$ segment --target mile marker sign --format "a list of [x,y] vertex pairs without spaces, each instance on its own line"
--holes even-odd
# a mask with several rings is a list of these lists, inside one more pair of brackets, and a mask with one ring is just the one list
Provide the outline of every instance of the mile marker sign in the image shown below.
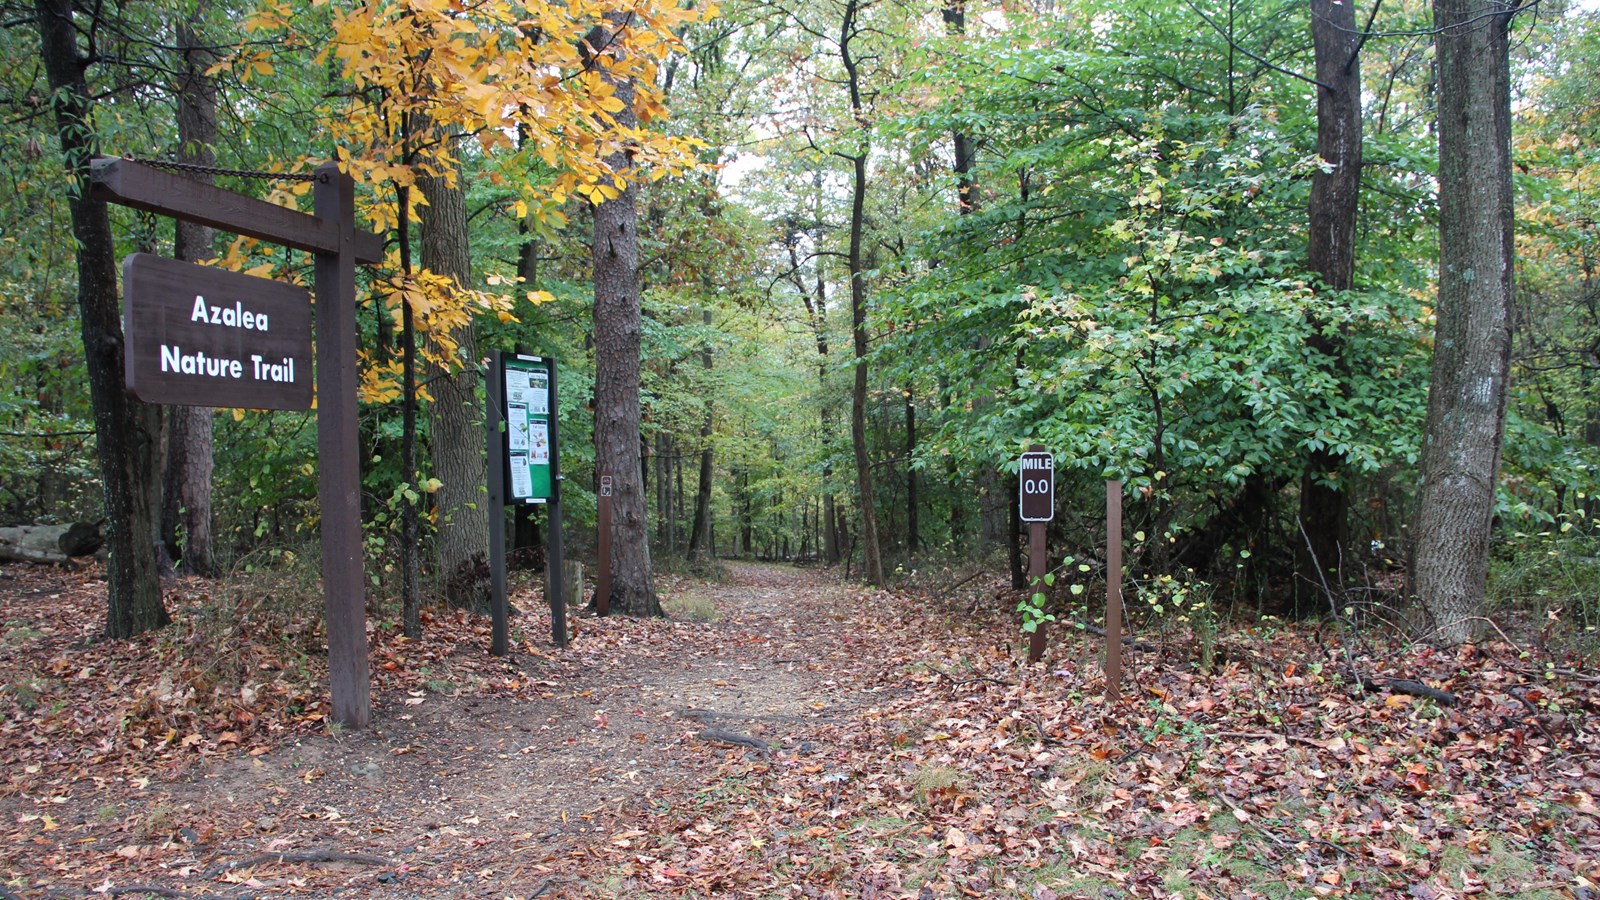
[[1053,455],[1046,451],[1030,451],[1022,454],[1019,469],[1019,488],[1021,520],[1025,522],[1047,522],[1053,520],[1054,506],[1054,470]]

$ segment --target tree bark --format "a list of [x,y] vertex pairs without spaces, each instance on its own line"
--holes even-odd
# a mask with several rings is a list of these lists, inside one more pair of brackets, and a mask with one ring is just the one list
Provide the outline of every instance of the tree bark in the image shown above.
[[[431,455],[435,476],[443,483],[433,497],[438,508],[438,563],[445,587],[445,601],[462,608],[485,609],[488,605],[487,585],[476,574],[485,570],[488,556],[488,503],[485,480],[482,409],[476,388],[481,380],[474,329],[470,321],[449,335],[457,342],[457,357],[441,366],[434,362],[427,374],[432,401],[428,408]],[[441,175],[420,175],[417,184],[426,203],[421,209],[420,261],[423,268],[465,287],[471,283],[471,263],[464,190],[459,178],[453,186]],[[433,341],[433,353],[436,357],[444,351]]]
[[[415,488],[417,477],[417,449],[416,415],[417,407],[415,313],[409,299],[401,297],[402,406],[401,481]],[[417,503],[403,493],[399,496],[401,531],[400,547],[402,618],[403,634],[414,640],[421,637],[420,530]],[[397,205],[400,211],[397,230],[402,273],[408,280],[412,275],[409,184],[398,187]]]
[[[1308,264],[1326,290],[1337,293],[1352,289],[1355,260],[1355,230],[1359,201],[1362,154],[1362,121],[1359,55],[1360,41],[1353,4],[1336,0],[1313,0],[1311,12],[1317,79],[1318,156],[1331,168],[1314,172],[1309,207]],[[1343,459],[1327,448],[1311,452],[1301,483],[1300,519],[1306,531],[1308,547],[1296,542],[1302,580],[1310,583],[1320,602],[1320,585],[1336,583],[1346,542],[1348,498],[1339,480]],[[1346,367],[1342,359],[1343,343],[1339,335],[1326,333],[1327,324],[1313,319],[1310,346],[1328,357],[1341,380]],[[1310,609],[1326,608],[1319,602]]]
[[919,504],[918,481],[914,461],[917,443],[915,399],[913,389],[908,386],[905,393],[906,461],[907,505],[907,548],[909,553],[914,554],[919,551]]
[[70,204],[72,234],[77,244],[78,302],[106,512],[108,606],[106,635],[123,639],[171,622],[164,607],[152,539],[155,534],[158,470],[159,409],[129,397],[123,387],[124,341],[120,318],[114,245],[105,203],[87,198],[88,165],[96,150],[85,66],[89,63],[79,55],[71,0],[36,0],[35,10],[42,64],[47,74],[63,160],[77,182]]
[[[710,528],[710,513],[714,468],[712,439],[714,432],[714,407],[708,389],[700,432],[701,445],[695,509],[688,548],[688,555],[692,562],[705,563],[714,554],[709,546]],[[709,340],[702,349],[702,365],[708,376],[713,367],[713,353]],[[713,322],[710,310],[704,310],[703,323],[709,328]]]
[[875,501],[872,469],[866,431],[866,405],[868,397],[868,354],[866,270],[863,255],[865,232],[865,203],[868,186],[867,162],[870,151],[870,135],[861,88],[861,77],[851,44],[858,32],[856,20],[859,9],[858,0],[847,0],[840,33],[839,50],[846,77],[852,116],[859,133],[858,150],[849,160],[852,164],[852,197],[848,257],[851,294],[852,339],[855,363],[852,396],[851,430],[859,496],[863,553],[863,578],[869,584],[878,586],[884,583]]
[[[209,577],[217,574],[212,523],[213,409],[203,407],[173,406],[166,413],[166,457],[161,513],[161,535],[169,556],[189,573]],[[207,166],[215,165],[217,85],[206,72],[217,58],[195,32],[209,4],[202,1],[189,18],[177,25],[180,79],[176,95],[180,161]],[[179,220],[175,224],[174,252],[177,259],[191,261],[209,260],[215,256],[215,230],[195,223]],[[214,184],[212,175],[191,175],[204,184]]]
[[[612,567],[612,609],[636,616],[660,616],[662,612],[653,584],[640,444],[640,391],[641,313],[638,276],[636,187],[631,178],[618,197],[594,206],[592,257],[595,288],[594,331],[596,359],[595,396],[596,472],[613,476],[612,559],[598,562]],[[628,79],[615,79],[606,72],[624,109],[615,115],[619,128],[632,127],[637,121],[632,107],[634,88]],[[614,171],[625,172],[630,164],[627,154],[618,150],[605,160]],[[597,27],[589,42],[597,49],[610,43],[610,29]],[[613,46],[591,63],[606,71],[616,50]],[[625,20],[622,14],[608,13],[609,28],[615,28]]]
[[1423,480],[1416,526],[1415,589],[1437,626],[1436,637],[1448,643],[1471,639],[1484,602],[1492,521],[1507,404],[1512,327],[1513,259],[1513,205],[1510,146],[1509,26],[1513,10],[1497,0],[1434,0],[1439,92],[1440,278],[1432,378],[1421,459]]

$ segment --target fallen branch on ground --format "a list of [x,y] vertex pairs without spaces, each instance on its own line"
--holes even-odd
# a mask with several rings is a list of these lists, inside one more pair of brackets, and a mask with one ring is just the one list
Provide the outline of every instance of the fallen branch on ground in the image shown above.
[[1459,703],[1459,698],[1453,693],[1432,687],[1421,682],[1407,679],[1387,679],[1377,680],[1352,671],[1353,678],[1367,691],[1377,692],[1386,691],[1431,699],[1443,705],[1454,706]]
[[729,745],[750,747],[764,756],[769,756],[773,753],[771,746],[763,740],[739,733],[716,729],[706,728],[697,733],[697,737],[705,741]]
[[388,866],[393,862],[388,859],[368,854],[352,853],[326,849],[301,852],[272,852],[258,854],[245,859],[216,865],[207,870],[203,877],[209,879],[238,868],[266,863],[324,863],[347,862],[376,866]]
[[973,682],[983,681],[1008,686],[1014,686],[1015,682],[1010,681],[990,676],[975,676],[963,679],[959,679],[951,673],[941,669],[929,663],[923,662],[923,666],[945,677],[957,686]]
[[689,718],[704,722],[715,719],[735,719],[751,721],[768,721],[802,723],[810,723],[822,721],[840,721],[837,717],[818,716],[814,717],[793,716],[774,714],[747,714],[703,709],[682,708],[674,710],[674,715],[683,718]]
[[[1123,635],[1120,642],[1142,652],[1158,652],[1159,648],[1153,644],[1138,640],[1131,635]],[[1079,629],[1103,638],[1108,637],[1107,632],[1102,628],[1085,623],[1074,623]]]

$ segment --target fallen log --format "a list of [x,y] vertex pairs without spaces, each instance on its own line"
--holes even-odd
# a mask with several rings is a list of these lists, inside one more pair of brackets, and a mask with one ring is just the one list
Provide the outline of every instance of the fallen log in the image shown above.
[[79,522],[63,525],[28,525],[0,528],[0,562],[26,562],[65,565],[75,557],[90,556],[104,545],[104,536],[99,522]]

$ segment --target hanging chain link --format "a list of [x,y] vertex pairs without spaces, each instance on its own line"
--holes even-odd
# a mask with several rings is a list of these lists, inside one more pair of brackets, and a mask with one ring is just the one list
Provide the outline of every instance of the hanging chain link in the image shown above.
[[177,172],[220,177],[305,182],[317,181],[321,176],[316,173],[292,173],[253,171],[229,169],[184,162],[138,158],[124,155],[123,159],[153,167]]

